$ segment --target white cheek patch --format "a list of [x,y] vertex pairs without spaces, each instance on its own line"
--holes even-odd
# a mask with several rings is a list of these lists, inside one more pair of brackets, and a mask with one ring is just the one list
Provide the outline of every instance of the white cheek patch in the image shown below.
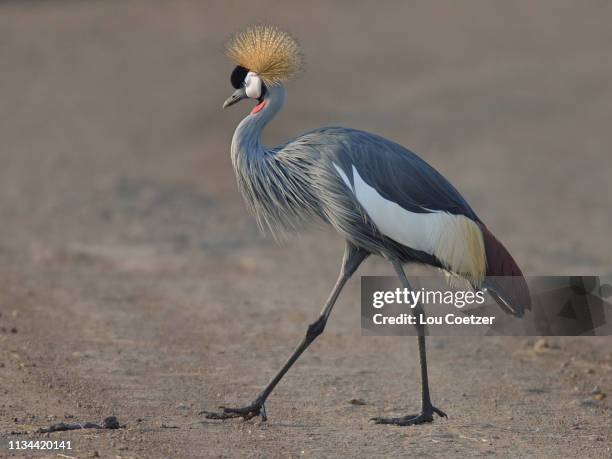
[[250,98],[256,99],[260,98],[262,90],[262,82],[260,78],[257,74],[253,72],[249,72],[245,78],[245,89],[246,95]]

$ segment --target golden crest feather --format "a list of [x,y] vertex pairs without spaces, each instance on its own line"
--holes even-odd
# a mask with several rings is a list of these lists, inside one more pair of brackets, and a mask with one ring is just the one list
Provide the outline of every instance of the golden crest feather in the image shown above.
[[294,38],[288,33],[270,25],[253,25],[234,35],[226,45],[227,55],[238,65],[258,74],[266,85],[277,85],[291,78],[301,69],[302,59],[300,47]]

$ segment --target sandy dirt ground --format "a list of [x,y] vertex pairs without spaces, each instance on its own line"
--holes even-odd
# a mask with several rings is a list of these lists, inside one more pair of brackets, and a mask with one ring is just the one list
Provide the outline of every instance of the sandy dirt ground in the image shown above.
[[[284,379],[267,403],[269,422],[208,421],[198,412],[225,404],[244,404],[254,397],[289,354],[319,310],[336,278],[343,242],[329,230],[311,229],[281,246],[259,234],[236,189],[228,152],[232,131],[249,104],[222,111],[221,102],[230,94],[229,75],[233,66],[223,56],[223,44],[233,30],[253,21],[272,21],[294,32],[305,48],[307,67],[302,77],[290,84],[288,105],[265,135],[270,145],[320,125],[348,125],[385,135],[420,153],[452,181],[529,274],[611,274],[610,231],[612,224],[611,156],[612,82],[610,2],[587,2],[218,2],[4,1],[0,11],[0,457],[405,457],[409,456],[612,457],[612,340],[607,338],[550,338],[548,347],[534,349],[535,338],[434,338],[429,343],[430,376],[434,403],[448,413],[448,419],[412,428],[373,425],[370,416],[412,413],[419,405],[418,361],[414,339],[360,336],[359,279],[350,281],[325,332]],[[118,430],[87,430],[41,434],[35,430],[60,422],[99,422],[112,414],[126,427]],[[72,451],[10,452],[8,440],[71,440]],[[360,274],[391,274],[383,260],[368,260]],[[596,385],[610,397],[595,401],[590,394]]]

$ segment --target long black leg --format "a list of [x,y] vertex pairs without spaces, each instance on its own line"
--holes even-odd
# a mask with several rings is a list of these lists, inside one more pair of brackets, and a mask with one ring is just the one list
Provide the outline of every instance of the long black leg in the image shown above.
[[366,259],[369,253],[347,241],[340,273],[335,285],[317,320],[309,325],[305,336],[283,366],[254,401],[245,407],[237,408],[220,407],[224,410],[220,413],[214,412],[204,412],[209,419],[222,419],[242,417],[246,420],[261,415],[264,421],[266,417],[264,403],[275,387],[299,357],[323,331],[335,303],[343,287],[362,262]]
[[[441,417],[448,417],[444,412],[433,406],[430,396],[428,377],[426,354],[426,342],[425,338],[426,330],[424,326],[418,320],[416,326],[418,333],[418,343],[421,374],[422,409],[420,415],[409,415],[397,418],[389,418],[377,417],[372,419],[378,423],[383,424],[406,425],[412,425],[427,422],[432,422],[434,412]],[[404,272],[402,265],[398,261],[394,261],[393,266],[400,280],[405,288],[413,290]],[[422,306],[419,302],[414,309],[414,315],[417,317],[424,316],[424,311]]]

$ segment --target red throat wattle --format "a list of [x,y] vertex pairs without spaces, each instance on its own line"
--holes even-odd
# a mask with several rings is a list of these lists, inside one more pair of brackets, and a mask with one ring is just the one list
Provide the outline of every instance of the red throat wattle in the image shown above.
[[250,113],[253,114],[255,114],[262,110],[265,106],[266,105],[266,101],[262,101],[262,102],[255,106]]

